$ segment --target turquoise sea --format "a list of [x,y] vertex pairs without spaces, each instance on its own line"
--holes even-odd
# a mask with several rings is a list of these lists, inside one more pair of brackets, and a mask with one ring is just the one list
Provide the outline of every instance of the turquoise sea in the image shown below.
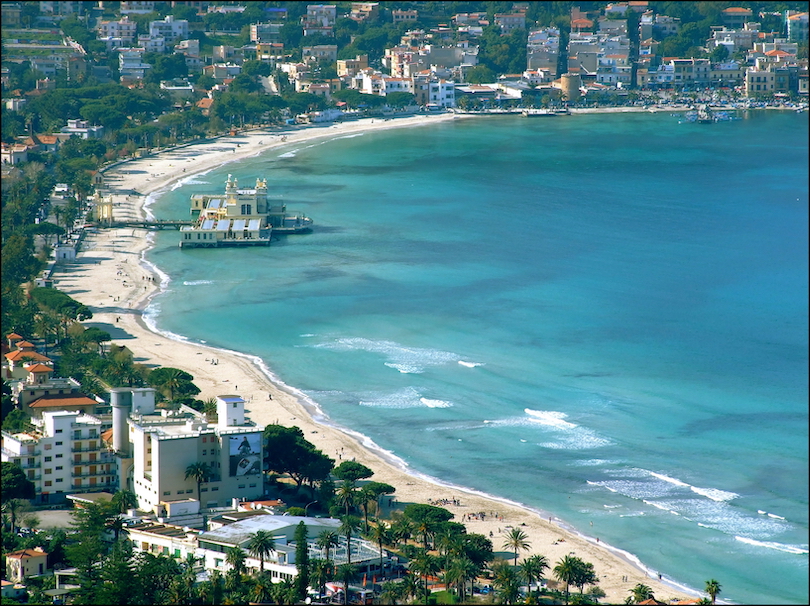
[[637,558],[651,573],[698,591],[712,577],[722,584],[721,599],[739,603],[808,603],[808,117],[790,112],[757,111],[730,122],[707,125],[683,123],[681,114],[580,115],[542,119],[487,117],[323,139],[275,150],[192,177],[156,198],[151,209],[158,218],[186,218],[191,193],[221,191],[229,172],[246,188],[266,176],[272,196],[314,217],[313,234],[285,237],[265,248],[179,250],[177,232],[160,232],[147,258],[170,278],[148,311],[157,328],[194,341],[258,356],[277,378],[304,393],[323,420],[360,434],[417,473],[524,504]]

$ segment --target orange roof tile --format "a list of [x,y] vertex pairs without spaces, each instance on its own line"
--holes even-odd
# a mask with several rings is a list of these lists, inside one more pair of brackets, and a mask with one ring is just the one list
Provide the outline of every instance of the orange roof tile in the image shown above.
[[111,443],[113,439],[113,429],[111,428],[102,432],[101,432],[100,436],[102,441],[106,443]]
[[44,364],[37,363],[25,368],[30,372],[53,372],[54,369]]
[[79,395],[45,396],[39,398],[29,404],[29,408],[55,408],[73,406],[82,406],[97,405],[96,401],[80,393]]
[[13,362],[29,360],[44,362],[50,362],[51,359],[34,351],[22,351],[18,350],[7,354],[5,356],[8,361]]
[[25,340],[21,340],[16,343],[17,348],[30,347],[35,347],[34,344],[30,343],[30,342]]
[[7,339],[12,340],[21,340],[24,338],[23,337],[13,332],[7,335]]
[[39,557],[49,555],[46,552],[33,549],[23,549],[15,552],[7,553],[6,556],[8,558],[21,559],[33,557]]
[[748,14],[752,13],[751,9],[740,7],[730,7],[728,8],[723,10],[722,12],[727,13],[738,13],[742,14],[743,13]]
[[210,108],[214,101],[212,98],[204,98],[197,102],[196,106],[203,109],[207,109]]
[[778,49],[774,49],[765,53],[766,56],[790,56],[790,53]]

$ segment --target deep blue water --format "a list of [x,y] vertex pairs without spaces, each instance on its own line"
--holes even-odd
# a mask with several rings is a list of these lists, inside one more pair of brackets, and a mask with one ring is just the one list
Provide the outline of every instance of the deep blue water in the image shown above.
[[712,125],[682,124],[671,114],[585,115],[544,119],[486,118],[327,139],[228,164],[160,197],[153,210],[161,218],[186,217],[189,194],[221,191],[230,172],[247,188],[259,177],[268,177],[271,194],[315,218],[314,233],[284,238],[265,249],[179,250],[176,233],[160,233],[149,258],[173,279],[154,307],[159,328],[196,340],[260,356],[281,380],[305,392],[335,423],[365,435],[421,473],[549,511],[572,526],[638,557],[649,569],[697,590],[711,577],[722,583],[722,598],[743,603],[808,603],[808,126],[807,115],[759,111],[737,121]]

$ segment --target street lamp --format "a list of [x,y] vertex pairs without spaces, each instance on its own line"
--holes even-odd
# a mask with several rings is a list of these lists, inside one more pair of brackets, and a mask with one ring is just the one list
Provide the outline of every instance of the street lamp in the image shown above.
[[304,509],[305,511],[305,516],[303,517],[307,517],[307,515],[308,507],[313,504],[318,502],[319,501],[315,500],[306,505]]

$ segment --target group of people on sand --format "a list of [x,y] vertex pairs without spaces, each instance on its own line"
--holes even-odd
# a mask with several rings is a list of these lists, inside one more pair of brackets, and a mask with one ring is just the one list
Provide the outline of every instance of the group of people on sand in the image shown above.
[[446,499],[438,499],[436,500],[428,499],[428,504],[435,506],[444,506],[449,505],[460,506],[460,502],[458,499],[454,498],[449,499],[445,498]]
[[[462,518],[462,522],[465,521],[473,521],[471,520],[486,521],[487,513],[482,511],[474,513],[464,514]],[[501,515],[494,512],[490,512],[490,517],[496,517],[499,521],[503,521],[503,517]]]

